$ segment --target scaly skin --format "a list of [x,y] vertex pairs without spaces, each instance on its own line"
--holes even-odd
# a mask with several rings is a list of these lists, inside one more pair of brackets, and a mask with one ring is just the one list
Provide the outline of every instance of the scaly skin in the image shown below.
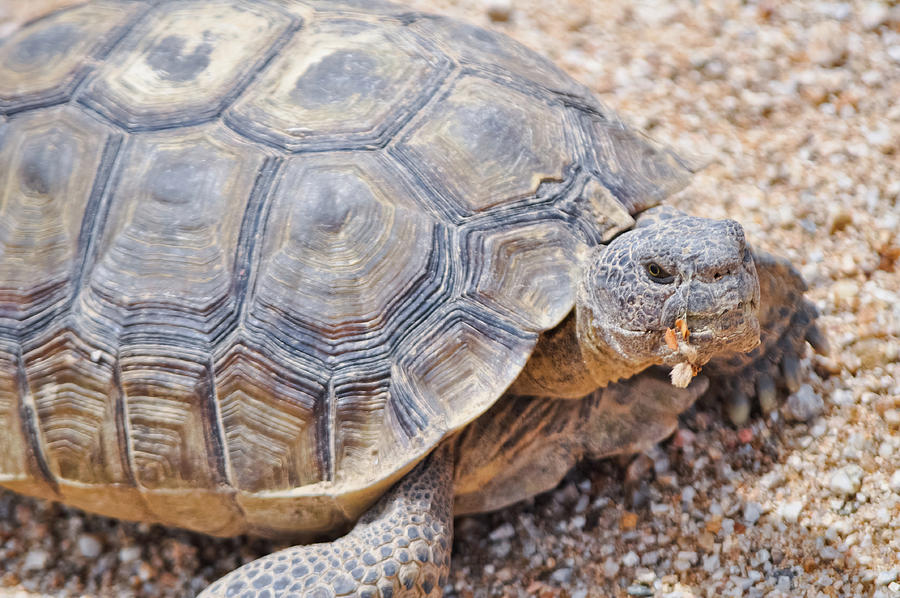
[[449,572],[452,537],[452,446],[446,442],[420,464],[366,513],[349,533],[333,542],[293,547],[262,557],[226,575],[201,593],[200,598],[271,598],[302,596],[309,598],[333,598],[347,596],[363,598],[412,598],[439,597]]

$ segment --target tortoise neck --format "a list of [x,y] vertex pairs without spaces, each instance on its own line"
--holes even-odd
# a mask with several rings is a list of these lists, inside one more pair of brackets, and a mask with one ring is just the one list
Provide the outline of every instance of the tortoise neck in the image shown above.
[[631,375],[637,371],[618,351],[605,340],[593,333],[594,328],[589,325],[590,316],[576,309],[571,311],[561,323],[541,335],[531,356],[524,369],[509,389],[510,393],[518,395],[531,395],[558,398],[580,398],[611,382]]

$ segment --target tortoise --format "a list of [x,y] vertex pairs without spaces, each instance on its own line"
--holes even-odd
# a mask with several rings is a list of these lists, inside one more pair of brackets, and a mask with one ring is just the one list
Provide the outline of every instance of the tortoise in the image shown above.
[[[788,262],[750,249],[739,223],[691,216],[657,204],[687,185],[693,165],[634,130],[551,63],[501,34],[382,2],[306,0],[99,0],[56,12],[28,24],[0,45],[0,422],[0,486],[104,515],[186,528],[217,536],[243,534],[330,541],[293,547],[245,565],[206,589],[206,596],[439,596],[449,568],[453,515],[494,510],[553,487],[577,460],[642,451],[672,432],[681,413],[703,394],[721,399],[736,420],[746,419],[752,398],[768,412],[783,389],[797,389],[805,344],[825,346],[801,278]],[[659,367],[672,366],[672,385]]]

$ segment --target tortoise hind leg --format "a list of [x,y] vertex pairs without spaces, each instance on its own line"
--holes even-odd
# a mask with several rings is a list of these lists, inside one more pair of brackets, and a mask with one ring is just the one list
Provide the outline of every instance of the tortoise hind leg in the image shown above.
[[292,547],[263,557],[245,565],[220,579],[201,593],[199,598],[275,598],[300,595],[312,598],[332,598],[347,596],[377,598],[438,598],[449,573],[452,533],[452,449],[446,442],[394,487],[368,511],[348,534],[332,542]]
[[801,276],[788,261],[762,252],[753,252],[760,283],[760,310],[761,344],[750,353],[737,353],[712,359],[703,369],[703,373],[710,378],[710,396],[716,400],[721,400],[727,415],[734,424],[740,425],[748,419],[752,407],[750,399],[755,397],[761,411],[767,413],[776,408],[779,387],[793,393],[799,388],[802,378],[800,362],[808,342],[819,354],[828,354],[828,346],[824,335],[816,324],[817,310],[803,295],[807,288]]

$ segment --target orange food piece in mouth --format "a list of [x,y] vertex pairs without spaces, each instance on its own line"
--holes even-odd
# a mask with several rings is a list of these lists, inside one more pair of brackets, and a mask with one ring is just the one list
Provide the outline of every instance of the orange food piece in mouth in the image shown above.
[[677,330],[681,335],[682,339],[686,341],[689,339],[690,333],[685,320],[680,318],[676,320],[675,325]]
[[667,345],[671,350],[675,351],[678,349],[678,345],[675,332],[672,328],[667,328],[665,334],[665,341]]

